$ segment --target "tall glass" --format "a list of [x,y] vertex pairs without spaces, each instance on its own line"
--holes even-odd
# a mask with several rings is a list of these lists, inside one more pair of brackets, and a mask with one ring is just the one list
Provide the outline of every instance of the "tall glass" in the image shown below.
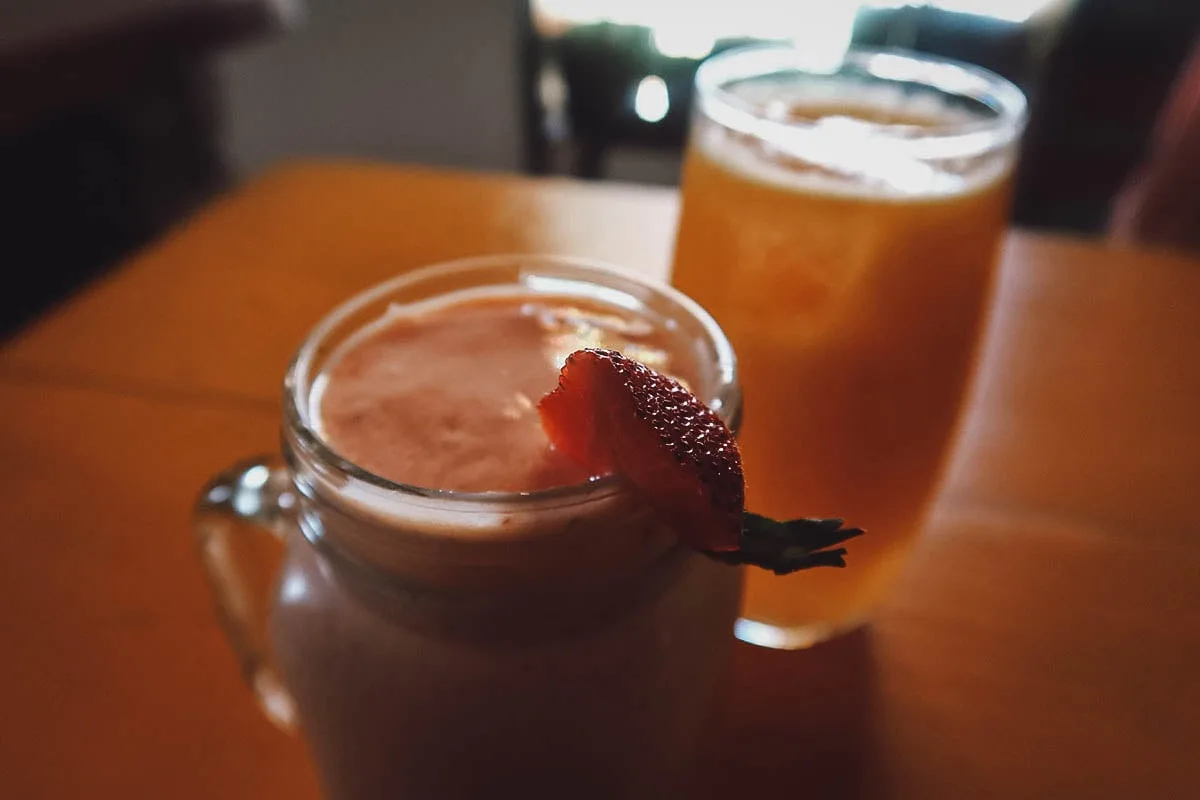
[[764,573],[748,573],[738,636],[753,643],[782,648],[803,647],[862,624],[895,578],[920,528],[923,514],[936,488],[971,371],[1007,216],[1012,170],[1027,108],[1023,94],[1006,80],[970,65],[892,52],[851,51],[836,68],[809,68],[800,52],[785,46],[762,46],[727,52],[704,63],[697,75],[697,105],[683,179],[683,204],[674,262],[674,283],[714,315],[737,350],[747,413],[741,433],[751,509],[777,517],[836,513],[869,530],[849,548],[851,568],[780,578]]

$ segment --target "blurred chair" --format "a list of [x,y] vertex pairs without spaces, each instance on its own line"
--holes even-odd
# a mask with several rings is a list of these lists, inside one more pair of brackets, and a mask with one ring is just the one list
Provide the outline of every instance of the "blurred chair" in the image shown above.
[[608,159],[617,147],[640,147],[678,155],[685,141],[693,79],[699,58],[663,55],[654,45],[651,27],[600,21],[575,24],[538,16],[537,9],[526,2],[524,8],[525,25],[519,46],[522,71],[524,167],[534,175],[557,172],[558,152],[566,148],[566,172],[580,178],[603,178]]
[[219,146],[219,103],[208,60],[216,50],[282,28],[297,10],[288,0],[39,0],[0,5],[0,216],[0,336],[12,331],[46,306],[156,236],[225,185],[228,178]]
[[[604,178],[612,154],[624,148],[648,149],[677,159],[685,142],[691,108],[694,74],[700,62],[709,55],[744,43],[794,40],[804,47],[836,49],[852,44],[879,47],[901,47],[978,63],[1028,87],[1035,75],[1036,25],[926,6],[909,8],[897,3],[879,7],[853,0],[804,4],[766,0],[742,0],[735,4],[698,4],[682,9],[677,3],[658,0],[607,3],[596,0],[527,0],[524,4],[520,51],[525,169],[535,175],[558,171],[559,151],[567,151],[565,172],[582,178]],[[1066,0],[1044,0],[1047,5],[1059,5]]]

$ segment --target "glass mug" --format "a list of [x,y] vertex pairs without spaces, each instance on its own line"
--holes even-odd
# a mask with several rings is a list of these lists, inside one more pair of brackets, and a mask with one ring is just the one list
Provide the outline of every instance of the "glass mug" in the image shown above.
[[483,286],[582,297],[622,307],[672,333],[674,345],[697,354],[702,375],[701,395],[731,424],[741,408],[733,353],[719,328],[699,307],[675,291],[608,268],[552,257],[503,256],[464,260],[412,272],[361,294],[327,315],[300,347],[284,379],[283,465],[270,458],[243,463],[212,480],[197,502],[196,529],[200,551],[225,629],[265,713],[280,726],[304,732],[326,796],[334,800],[387,797],[553,796],[558,797],[667,796],[687,773],[731,652],[742,574],[686,548],[612,478],[532,493],[465,493],[394,484],[339,457],[314,425],[313,387],[337,347],[389,309]]
[[785,577],[748,573],[738,637],[753,643],[780,648],[804,647],[864,623],[905,560],[939,481],[973,364],[1008,212],[1011,177],[1027,105],[1019,89],[996,75],[965,64],[892,52],[850,51],[837,67],[810,67],[796,49],[774,44],[733,50],[706,61],[697,72],[696,110],[684,169],[682,209],[674,259],[673,283],[715,316],[738,353],[741,381],[750,403],[740,439],[746,469],[748,507],[769,516],[837,515],[869,530],[851,549],[852,568]]

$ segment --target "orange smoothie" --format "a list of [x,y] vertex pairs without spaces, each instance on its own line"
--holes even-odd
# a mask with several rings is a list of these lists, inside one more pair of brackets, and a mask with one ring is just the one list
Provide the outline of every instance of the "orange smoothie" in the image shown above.
[[779,116],[845,131],[845,135],[814,137],[814,159],[806,160],[700,118],[685,165],[683,207],[674,260],[674,284],[713,314],[737,351],[746,401],[742,435],[749,508],[771,516],[838,515],[869,531],[849,545],[848,568],[781,578],[752,570],[748,575],[742,614],[749,619],[792,632],[783,646],[802,646],[862,622],[891,581],[916,536],[955,427],[986,307],[1009,198],[1010,154],[943,164],[912,160],[859,139],[866,123],[906,126],[911,135],[956,120],[925,108],[823,104],[795,106]]

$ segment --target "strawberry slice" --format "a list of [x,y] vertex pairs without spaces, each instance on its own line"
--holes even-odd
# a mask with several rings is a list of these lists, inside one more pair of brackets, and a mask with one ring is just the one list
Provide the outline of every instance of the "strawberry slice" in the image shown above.
[[539,410],[544,430],[553,445],[572,460],[597,475],[614,473],[623,477],[671,525],[686,544],[726,563],[757,565],[782,574],[813,566],[844,566],[845,549],[827,549],[863,531],[842,528],[840,519],[806,519],[780,522],[744,511],[744,480],[739,449],[731,431],[716,414],[678,382],[614,351],[587,349],[570,354],[561,370],[558,386],[540,401]]

